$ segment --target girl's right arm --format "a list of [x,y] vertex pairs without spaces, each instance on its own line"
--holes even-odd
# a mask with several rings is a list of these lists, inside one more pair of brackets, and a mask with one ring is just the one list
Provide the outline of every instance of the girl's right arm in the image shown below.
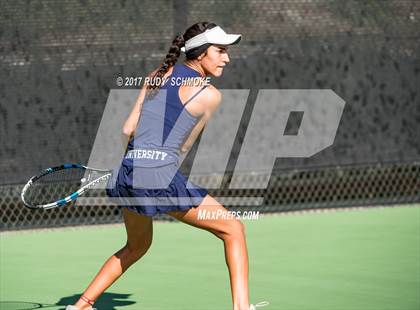
[[134,135],[140,115],[146,92],[146,85],[144,84],[141,90],[133,109],[125,122],[122,129],[123,134],[129,138]]

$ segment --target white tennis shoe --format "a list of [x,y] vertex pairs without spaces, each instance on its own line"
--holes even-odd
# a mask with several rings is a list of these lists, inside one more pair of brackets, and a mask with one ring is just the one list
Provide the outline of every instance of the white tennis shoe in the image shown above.
[[251,304],[249,310],[256,310],[257,307],[263,307],[269,305],[269,302],[265,301],[261,302],[260,302],[256,304],[255,305]]

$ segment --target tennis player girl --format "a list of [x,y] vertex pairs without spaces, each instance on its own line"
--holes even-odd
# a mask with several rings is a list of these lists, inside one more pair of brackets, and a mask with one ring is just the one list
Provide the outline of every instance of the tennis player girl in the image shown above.
[[[199,210],[214,211],[227,211],[206,190],[191,183],[177,170],[179,153],[188,151],[221,102],[221,93],[213,85],[196,85],[191,86],[166,83],[162,85],[144,85],[136,103],[122,130],[130,139],[127,152],[115,181],[115,186],[107,192],[111,197],[127,197],[139,199],[139,203],[122,206],[123,215],[127,234],[127,244],[108,259],[81,297],[74,306],[67,306],[66,310],[81,310],[90,309],[96,299],[134,263],[146,253],[152,242],[152,215],[165,213],[187,224],[209,231],[223,241],[230,280],[233,305],[233,310],[243,310],[256,309],[249,303],[248,280],[248,257],[243,223],[236,219],[198,219]],[[168,80],[172,77],[191,78],[204,78],[208,76],[220,77],[229,61],[227,47],[240,41],[241,35],[228,34],[214,23],[201,22],[193,25],[186,30],[183,36],[177,36],[173,41],[168,53],[159,68],[152,73],[151,77]],[[162,130],[154,130],[157,124],[161,126],[156,117],[160,112],[159,100],[152,100],[159,96],[159,92],[165,93],[164,117],[159,119],[163,123],[163,137]],[[159,201],[166,200],[179,202],[174,204],[154,204],[153,199],[159,195]],[[182,50],[186,52],[186,63],[176,64]],[[153,182],[161,182],[167,180],[168,186],[151,186]],[[140,184],[146,180],[148,184]]]

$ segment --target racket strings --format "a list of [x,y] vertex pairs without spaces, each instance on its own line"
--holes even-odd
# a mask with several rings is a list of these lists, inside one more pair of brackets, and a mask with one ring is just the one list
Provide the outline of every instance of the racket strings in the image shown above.
[[64,169],[55,171],[52,173],[47,174],[41,177],[37,180],[38,183],[65,182],[78,182],[83,178],[86,171],[85,169],[75,168],[67,168],[69,169]]
[[84,169],[74,168],[70,168],[52,172],[42,176],[34,181],[28,188],[24,195],[26,201],[33,205],[38,205],[47,204],[62,199],[76,191],[81,187],[82,181],[86,171]]

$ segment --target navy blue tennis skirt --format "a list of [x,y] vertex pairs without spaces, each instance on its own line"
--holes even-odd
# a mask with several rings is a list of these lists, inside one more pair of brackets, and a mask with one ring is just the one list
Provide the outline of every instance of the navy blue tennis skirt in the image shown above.
[[[136,167],[135,173],[133,173],[133,166],[126,164],[123,162],[119,170],[115,171],[108,185],[107,194],[110,197],[119,198],[119,207],[125,207],[141,215],[148,216],[152,216],[172,211],[185,211],[195,207],[199,206],[204,198],[209,192],[205,189],[200,187],[188,181],[186,177],[179,171],[176,164],[172,164],[160,167]],[[158,185],[165,184],[165,187]]]

